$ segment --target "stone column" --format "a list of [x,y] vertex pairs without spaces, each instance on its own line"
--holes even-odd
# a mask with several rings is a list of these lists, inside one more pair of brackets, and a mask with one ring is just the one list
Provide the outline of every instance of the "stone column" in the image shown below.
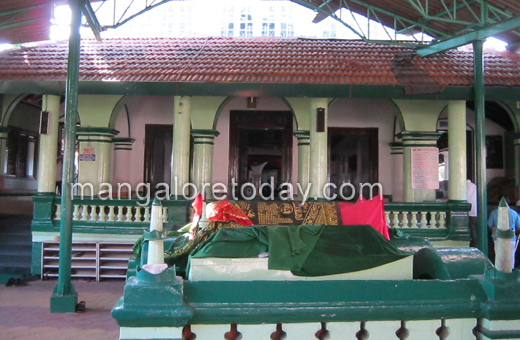
[[78,176],[77,182],[83,185],[91,183],[93,192],[90,191],[90,186],[84,186],[83,196],[87,196],[100,194],[99,190],[104,188],[100,188],[100,184],[105,183],[110,183],[110,176],[112,144],[113,137],[119,133],[117,130],[106,128],[77,127],[77,133],[79,145]]
[[192,177],[193,184],[195,184],[199,192],[204,191],[203,196],[206,198],[213,198],[211,189],[212,181],[213,153],[214,138],[218,136],[219,132],[215,130],[205,129],[195,129],[191,131],[194,147],[193,154]]
[[[309,183],[310,161],[310,132],[303,130],[298,130],[293,132],[298,141],[298,182],[300,185],[301,190],[305,191],[307,188]],[[303,200],[303,194],[298,187],[298,200]]]
[[58,135],[60,111],[60,97],[52,95],[44,95],[42,105],[42,115],[48,115],[47,124],[47,134],[40,134],[38,160],[38,171],[37,175],[38,185],[38,193],[55,193],[56,185],[56,171],[62,171],[62,168],[57,169],[58,143]]
[[[403,142],[390,142],[389,145],[391,149],[392,161],[392,177],[393,181],[392,190],[392,202],[399,202],[403,201]],[[385,190],[385,188],[382,189]]]
[[462,201],[466,201],[466,186],[467,174],[466,151],[466,108],[465,101],[449,101],[448,106],[448,113],[449,165],[450,163],[449,171],[448,194],[450,200]]
[[[172,149],[172,164],[171,185],[173,197],[175,199],[183,199],[183,194],[182,189],[185,184],[189,183],[190,167],[190,146],[191,114],[191,97],[183,96],[176,96],[174,99],[174,119]],[[185,194],[189,196],[188,189]]]
[[[131,152],[133,148],[134,138],[124,137],[117,138],[113,138],[114,150],[114,161],[112,167],[112,177],[114,185],[114,192],[119,192],[119,188],[118,184],[129,183],[129,179],[127,174],[119,170],[126,169],[131,166]],[[127,188],[121,190],[129,190]],[[130,191],[128,194],[130,195]]]
[[403,202],[412,202],[435,201],[435,189],[413,189],[412,184],[412,149],[431,148],[437,148],[436,142],[442,133],[431,131],[403,131],[398,136],[402,139],[403,145]]
[[323,189],[327,182],[328,170],[328,150],[327,146],[328,142],[328,98],[312,98],[310,110],[311,117],[310,140],[310,163],[312,166],[310,167],[309,180],[311,184],[310,197],[315,198],[324,198]]

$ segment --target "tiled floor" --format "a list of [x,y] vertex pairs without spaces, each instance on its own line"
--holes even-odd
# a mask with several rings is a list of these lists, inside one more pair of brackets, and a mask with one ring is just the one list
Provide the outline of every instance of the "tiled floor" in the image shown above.
[[86,311],[82,313],[60,314],[50,314],[50,296],[57,282],[53,280],[28,282],[27,286],[15,287],[6,287],[4,283],[0,288],[0,339],[4,340],[19,339],[55,340],[84,339],[94,340],[98,339],[109,340],[118,340],[119,327],[111,315],[111,310],[116,301],[123,293],[124,281],[83,282],[73,281],[73,285],[78,293],[78,301],[86,301]]

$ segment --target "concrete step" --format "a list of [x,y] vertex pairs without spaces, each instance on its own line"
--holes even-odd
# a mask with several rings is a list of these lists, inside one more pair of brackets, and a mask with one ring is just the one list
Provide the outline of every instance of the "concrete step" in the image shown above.
[[32,256],[31,255],[19,254],[10,254],[12,255],[4,256],[0,256],[0,266],[4,265],[9,266],[19,266],[23,267],[27,266],[31,267],[31,260]]
[[0,246],[8,244],[15,244],[19,245],[30,244],[32,243],[32,238],[31,234],[6,234],[0,233]]
[[8,265],[0,264],[0,274],[17,275],[21,275],[25,274],[27,275],[31,273],[31,267],[30,265],[26,266],[14,265]]
[[22,254],[27,255],[28,253],[28,255],[32,254],[32,244],[0,244],[0,255]]

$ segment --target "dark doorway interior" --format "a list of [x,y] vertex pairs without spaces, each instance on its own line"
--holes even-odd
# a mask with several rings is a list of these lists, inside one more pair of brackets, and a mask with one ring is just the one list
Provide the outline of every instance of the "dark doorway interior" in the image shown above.
[[[276,189],[282,183],[291,181],[292,144],[293,121],[291,111],[230,111],[230,152],[229,187],[231,191],[233,181],[238,184],[235,188],[235,197],[253,197],[253,191],[251,186],[245,188],[243,196],[240,189],[246,183],[253,183],[257,190],[262,183],[271,183],[271,177]],[[262,194],[267,197],[271,192],[269,187],[264,187]],[[278,190],[274,190],[276,195]]]
[[144,173],[144,183],[150,183],[151,194],[154,194],[156,185],[160,183],[165,183],[170,185],[171,179],[171,163],[172,149],[173,125],[146,124],[145,127],[145,150]]
[[[378,182],[378,128],[329,128],[328,132],[329,164],[329,183],[336,184],[337,190],[331,187],[329,193],[330,197],[334,194],[338,195],[337,199],[342,199],[339,190],[340,186],[344,183],[351,183],[355,189],[354,193],[351,186],[345,186],[342,191],[343,196],[352,200],[357,198],[359,191],[359,184],[364,183],[368,183],[372,184]],[[364,195],[368,198],[368,188]],[[372,192],[375,196],[376,191]]]

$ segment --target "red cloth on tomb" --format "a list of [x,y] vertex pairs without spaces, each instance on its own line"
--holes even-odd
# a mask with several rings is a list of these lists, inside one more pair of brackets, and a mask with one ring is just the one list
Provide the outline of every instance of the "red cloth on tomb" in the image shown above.
[[384,202],[378,194],[370,200],[364,200],[361,195],[355,204],[343,202],[338,202],[338,206],[341,216],[343,225],[357,225],[361,224],[370,225],[383,235],[386,239],[390,240],[389,232],[384,212]]
[[212,221],[226,222],[233,221],[243,226],[252,226],[253,222],[249,219],[243,210],[226,200],[222,200],[207,205],[207,220]]

